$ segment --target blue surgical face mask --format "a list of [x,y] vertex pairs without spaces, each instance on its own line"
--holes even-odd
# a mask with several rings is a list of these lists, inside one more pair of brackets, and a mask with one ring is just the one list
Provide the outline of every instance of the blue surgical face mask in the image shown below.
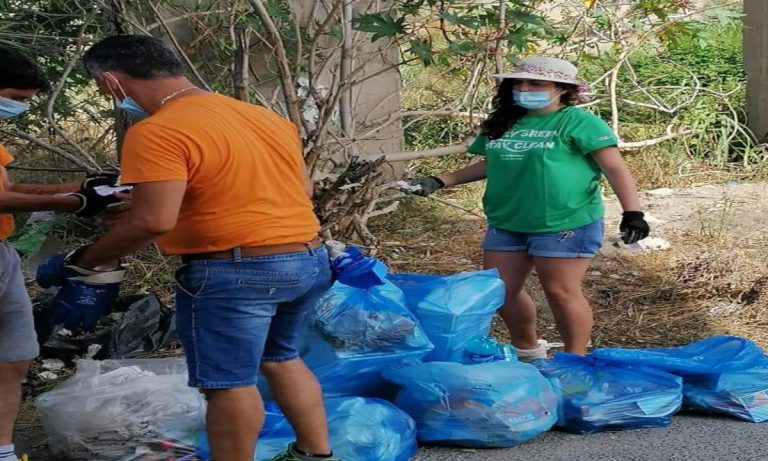
[[17,101],[4,97],[0,97],[0,119],[7,119],[12,117],[17,116],[29,109],[29,104]]
[[117,102],[117,107],[122,110],[130,114],[134,119],[139,120],[146,118],[151,115],[147,112],[130,97],[126,96],[123,100]]
[[129,96],[128,96],[120,83],[114,76],[109,73],[105,73],[103,78],[108,78],[112,80],[122,94],[122,100],[110,89],[115,99],[116,107],[128,113],[136,120],[140,120],[148,117],[151,115],[146,111]]
[[549,91],[527,92],[513,90],[513,97],[515,104],[526,109],[533,110],[543,109],[549,105],[556,98],[560,95],[552,96]]

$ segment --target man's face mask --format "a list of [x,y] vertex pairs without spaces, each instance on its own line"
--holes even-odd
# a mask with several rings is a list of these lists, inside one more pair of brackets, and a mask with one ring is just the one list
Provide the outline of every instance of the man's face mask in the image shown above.
[[513,97],[515,104],[526,109],[533,110],[543,109],[553,102],[555,99],[560,97],[560,93],[557,93],[553,96],[549,91],[528,91],[528,92],[513,90]]
[[133,99],[127,95],[117,79],[109,73],[104,73],[105,78],[111,79],[116,85],[123,96],[121,100],[113,91],[112,93],[117,107],[131,115],[135,120],[141,120],[150,116],[151,115],[147,112],[137,103]]
[[26,111],[30,108],[30,105],[27,103],[16,101],[15,100],[3,97],[0,97],[0,119],[2,120],[17,116]]

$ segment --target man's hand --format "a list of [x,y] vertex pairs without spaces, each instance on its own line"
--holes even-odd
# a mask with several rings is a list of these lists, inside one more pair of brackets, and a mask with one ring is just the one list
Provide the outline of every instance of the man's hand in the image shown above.
[[81,182],[80,187],[80,191],[90,188],[94,188],[100,186],[109,186],[113,187],[117,185],[119,178],[119,173],[113,173],[104,172],[100,173],[96,173],[87,175],[85,179]]
[[639,211],[625,211],[622,215],[623,217],[620,224],[620,232],[622,233],[622,237],[621,237],[625,244],[632,244],[647,237],[650,231],[648,223],[644,220],[644,213]]
[[417,178],[409,181],[407,187],[402,188],[403,192],[410,194],[413,194],[425,197],[445,186],[445,184],[439,177],[431,176],[433,177]]
[[123,193],[119,192],[114,194],[115,198],[121,199],[119,203],[113,206],[109,206],[105,211],[101,219],[103,224],[108,228],[113,228],[120,220],[124,218],[131,209],[132,203],[132,193]]
[[78,197],[80,201],[78,209],[74,210],[74,212],[77,216],[84,217],[89,217],[94,216],[105,210],[110,205],[116,204],[121,202],[121,199],[114,195],[101,196],[93,187],[88,187],[77,192],[71,195]]

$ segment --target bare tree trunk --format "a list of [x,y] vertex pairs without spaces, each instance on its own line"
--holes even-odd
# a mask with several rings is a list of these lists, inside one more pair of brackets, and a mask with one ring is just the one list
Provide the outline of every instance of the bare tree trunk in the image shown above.
[[748,125],[760,142],[765,142],[768,137],[768,55],[766,51],[768,47],[768,2],[764,0],[744,0],[744,61],[747,78],[747,101]]

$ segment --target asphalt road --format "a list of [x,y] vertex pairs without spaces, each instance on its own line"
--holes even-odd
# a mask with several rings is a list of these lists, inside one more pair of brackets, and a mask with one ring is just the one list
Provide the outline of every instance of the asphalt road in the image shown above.
[[678,415],[673,420],[672,426],[668,428],[635,430],[619,432],[578,435],[550,432],[519,446],[507,449],[481,449],[425,448],[421,450],[415,461],[768,461],[768,423],[757,424],[722,418],[698,416]]

